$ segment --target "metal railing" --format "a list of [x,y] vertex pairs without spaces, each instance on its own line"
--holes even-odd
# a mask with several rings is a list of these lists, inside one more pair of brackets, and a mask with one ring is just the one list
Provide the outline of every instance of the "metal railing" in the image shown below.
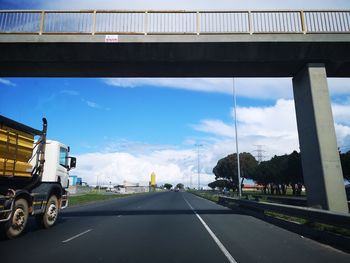
[[119,11],[109,10],[68,11],[4,10],[0,10],[0,34],[87,34],[91,35],[100,34],[175,34],[179,35],[186,34],[200,35],[207,34],[263,34],[267,33],[276,34],[285,34],[292,33],[296,34],[325,33],[350,33],[350,10],[327,10],[303,11],[299,10],[277,11]]

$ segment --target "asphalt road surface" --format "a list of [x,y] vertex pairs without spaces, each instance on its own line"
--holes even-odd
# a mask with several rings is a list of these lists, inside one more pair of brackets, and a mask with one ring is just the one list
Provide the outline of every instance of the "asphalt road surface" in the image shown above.
[[270,224],[250,216],[238,214],[229,209],[185,192],[163,192],[139,195],[92,204],[68,208],[62,212],[56,226],[47,230],[40,229],[36,227],[34,220],[30,220],[26,234],[15,240],[0,240],[0,262],[8,263],[13,262],[48,262],[52,263],[73,262],[81,263],[90,262],[190,262],[240,262],[264,262],[268,263],[279,262],[345,262],[350,263],[350,255]]

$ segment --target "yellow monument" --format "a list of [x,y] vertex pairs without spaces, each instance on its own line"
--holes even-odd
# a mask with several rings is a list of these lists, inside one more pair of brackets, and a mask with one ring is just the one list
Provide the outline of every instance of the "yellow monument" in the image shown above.
[[151,181],[150,185],[153,187],[157,186],[156,185],[156,174],[153,172],[152,171],[151,177]]

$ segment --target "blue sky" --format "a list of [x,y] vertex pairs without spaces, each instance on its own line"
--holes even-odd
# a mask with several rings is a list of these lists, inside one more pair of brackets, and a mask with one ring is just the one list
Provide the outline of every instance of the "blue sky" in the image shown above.
[[[204,118],[220,118],[226,121],[230,120],[229,110],[232,105],[232,98],[226,94],[190,91],[178,89],[155,88],[151,86],[143,86],[135,88],[118,88],[105,84],[102,79],[66,78],[7,78],[13,85],[1,85],[0,110],[1,114],[35,127],[41,127],[41,117],[45,115],[49,122],[49,137],[58,140],[69,143],[77,154],[83,153],[90,150],[92,146],[96,149],[103,147],[111,140],[116,141],[122,140],[141,141],[151,144],[171,144],[180,145],[186,138],[200,136],[191,126]],[[249,100],[245,100],[247,105]]]
[[[195,186],[197,171],[197,155],[195,143],[203,144],[200,150],[200,168],[203,186],[214,179],[211,171],[219,159],[234,151],[234,136],[232,110],[232,79],[119,79],[77,78],[0,78],[0,114],[36,128],[41,128],[41,119],[44,115],[49,121],[48,137],[70,145],[73,154],[78,156],[78,167],[74,172],[92,185],[98,176],[102,182],[112,181],[120,184],[123,180],[134,181],[148,181],[151,172],[155,172],[159,183],[169,182],[176,183],[181,181],[188,185],[191,175]],[[257,144],[262,145],[267,157],[277,154],[289,153],[298,148],[298,143],[291,83],[291,79],[236,79],[240,149],[254,153]],[[315,1],[240,1],[227,0],[210,1],[143,1],[139,0],[121,1],[67,1],[63,0],[51,1],[38,0],[30,2],[26,1],[0,0],[0,9],[104,9],[220,9],[327,8],[350,8],[350,0]],[[343,150],[350,150],[350,79],[330,79],[329,83],[338,142],[339,147]]]

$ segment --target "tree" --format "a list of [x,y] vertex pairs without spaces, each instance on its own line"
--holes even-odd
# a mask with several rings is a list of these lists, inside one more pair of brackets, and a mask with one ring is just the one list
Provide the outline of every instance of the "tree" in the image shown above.
[[[213,171],[216,180],[221,179],[225,179],[228,183],[226,187],[230,189],[237,189],[238,182],[237,173],[237,154],[231,154],[219,160],[217,164],[213,169]],[[241,171],[242,183],[244,178],[252,178],[254,172],[257,167],[258,163],[254,157],[249,153],[244,152],[240,154],[240,161]]]
[[185,186],[181,183],[178,183],[176,186],[176,188],[181,189],[185,188],[183,187]]
[[289,155],[288,156],[287,165],[283,173],[286,181],[286,184],[290,184],[292,186],[293,194],[296,194],[296,190],[295,185],[303,185],[304,183],[303,173],[300,153],[294,151]]
[[291,154],[278,156],[276,155],[268,161],[261,162],[256,169],[252,179],[257,183],[265,186],[264,189],[264,192],[269,184],[271,193],[284,194],[286,193],[286,186],[290,184],[293,190],[293,194],[300,194],[302,185],[304,184],[301,161],[300,153],[293,151]]
[[220,180],[216,180],[208,184],[208,186],[214,190],[216,189],[214,188],[217,188],[222,189],[226,187],[227,188],[232,188],[227,180],[219,179]]
[[262,161],[258,166],[253,175],[252,178],[257,184],[260,184],[265,186],[272,182],[273,181],[272,174],[273,174],[272,169],[271,162],[269,161]]
[[165,182],[164,187],[168,190],[170,190],[172,188],[172,184],[166,183]]
[[340,154],[340,157],[342,168],[344,180],[345,179],[349,181],[350,181],[350,151],[346,152],[348,153]]

